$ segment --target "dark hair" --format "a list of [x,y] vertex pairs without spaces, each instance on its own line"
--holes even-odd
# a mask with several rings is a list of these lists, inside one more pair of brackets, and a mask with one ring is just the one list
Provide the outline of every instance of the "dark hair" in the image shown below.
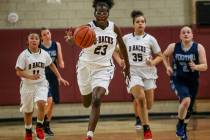
[[144,17],[144,13],[142,11],[138,10],[133,10],[131,13],[131,17],[133,20],[133,24],[134,22],[136,17],[143,16],[145,20],[146,23],[146,18]]
[[45,27],[41,27],[40,31],[41,29],[41,31],[44,30],[49,30],[49,29]]
[[96,8],[96,7],[98,4],[108,6],[109,11],[113,6],[114,4],[113,0],[93,0],[93,6],[92,4],[93,8],[97,9]]

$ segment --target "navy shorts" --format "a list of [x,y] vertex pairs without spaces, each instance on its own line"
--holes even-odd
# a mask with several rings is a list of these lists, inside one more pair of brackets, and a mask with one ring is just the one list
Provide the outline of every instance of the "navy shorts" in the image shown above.
[[46,73],[46,77],[49,83],[49,88],[48,97],[52,97],[53,98],[53,102],[55,103],[59,103],[60,102],[59,93],[59,84],[56,76],[52,73],[48,73],[47,75]]
[[190,81],[190,82],[174,79],[173,78],[170,82],[171,87],[173,91],[174,91],[176,95],[179,99],[181,102],[185,97],[189,97],[191,98],[191,102],[195,102],[194,101],[197,95],[198,89],[198,80]]

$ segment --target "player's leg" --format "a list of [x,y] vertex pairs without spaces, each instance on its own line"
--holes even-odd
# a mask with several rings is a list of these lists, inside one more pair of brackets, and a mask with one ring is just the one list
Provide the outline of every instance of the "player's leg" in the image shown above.
[[54,136],[54,134],[51,129],[50,127],[50,123],[52,116],[53,112],[53,108],[54,104],[52,96],[50,97],[48,97],[47,102],[47,104],[45,110],[45,114],[44,121],[43,125],[45,133],[47,136]]
[[110,66],[106,67],[96,65],[92,71],[91,78],[91,87],[93,88],[92,97],[91,107],[91,111],[89,119],[88,130],[86,140],[91,140],[93,136],[96,126],[100,116],[100,108],[103,96],[108,94],[108,88],[112,78],[113,78],[114,70],[114,66]]
[[92,99],[92,92],[86,95],[82,95],[82,102],[84,107],[88,108],[90,106]]
[[24,84],[22,84],[20,89],[21,101],[21,105],[20,112],[23,112],[24,114],[24,118],[25,132],[26,130],[25,135],[25,140],[32,140],[32,122],[33,106],[33,98],[34,94],[33,90],[34,91],[33,87],[29,86],[31,85],[28,86]]
[[[147,110],[150,110],[151,109],[154,102],[154,91],[157,86],[156,85],[156,79],[145,79],[143,80],[144,84],[144,89],[145,93],[146,103]],[[146,131],[145,136],[147,139],[152,139],[152,134],[151,129],[146,130],[148,129],[144,130]],[[149,114],[148,117],[149,119]]]
[[188,85],[187,87],[186,84],[181,81],[174,80],[172,83],[172,88],[178,97],[179,99],[180,105],[179,103],[178,112],[178,121],[176,127],[176,135],[181,138],[184,138],[185,137],[184,124],[184,120],[187,114],[188,109],[191,101],[190,96]]
[[36,91],[34,99],[35,103],[36,101],[37,109],[37,117],[36,132],[37,138],[43,140],[41,139],[45,139],[45,133],[44,135],[43,125],[45,113],[45,110],[47,99],[49,88],[48,82],[46,81],[44,81],[36,85]]
[[141,129],[142,127],[140,116],[140,111],[141,113],[140,106],[140,105],[138,101],[133,99],[135,98],[134,97],[131,93],[132,99],[132,100],[134,111],[136,121],[135,124],[136,129]]
[[[189,88],[191,96],[190,95],[191,100],[186,116],[184,120],[184,125],[185,137],[181,139],[184,140],[188,140],[187,131],[187,126],[190,120],[191,116],[193,113],[193,109],[195,102],[198,90],[198,82],[194,81],[194,83],[190,83],[189,86]],[[193,126],[196,126],[196,122],[193,122]]]
[[54,74],[48,74],[47,77],[49,84],[49,90],[48,94],[47,105],[45,111],[45,116],[43,126],[44,124],[44,130],[46,135],[49,136],[54,136],[54,134],[50,127],[50,123],[53,115],[53,111],[54,105],[55,103],[59,103],[59,86],[57,78]]
[[88,107],[91,105],[92,98],[92,94],[91,79],[91,73],[90,69],[91,70],[90,66],[86,63],[81,61],[78,61],[77,68],[77,80],[79,87],[80,92],[81,94],[83,106],[87,108]]
[[91,137],[92,138],[98,121],[100,116],[100,109],[102,97],[105,95],[106,91],[106,89],[102,87],[95,87],[93,90],[92,102],[91,107],[91,112],[89,118],[89,122],[88,127],[87,138],[88,140],[91,138],[88,138],[89,137]]
[[154,104],[154,89],[148,89],[150,90],[145,90],[145,94],[147,106],[147,109],[150,110],[151,109],[153,104]]
[[145,140],[148,139],[152,139],[152,135],[149,124],[148,112],[146,103],[146,99],[145,95],[144,88],[138,85],[136,86],[134,86],[131,90],[131,92],[134,96],[136,101],[140,103],[139,105],[140,105],[139,107],[141,111],[140,114],[140,116],[142,123],[144,134],[144,138]]
[[153,104],[154,104],[154,90],[157,88],[156,83],[156,79],[144,79],[144,83],[145,95],[146,98],[147,108],[149,111],[151,109]]

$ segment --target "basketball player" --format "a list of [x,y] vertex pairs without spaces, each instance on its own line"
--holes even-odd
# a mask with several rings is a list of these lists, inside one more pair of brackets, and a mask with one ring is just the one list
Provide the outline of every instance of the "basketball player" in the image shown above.
[[[93,0],[94,15],[96,19],[92,21],[88,24],[96,33],[96,42],[91,47],[83,49],[81,51],[77,67],[77,79],[80,91],[82,96],[83,104],[85,107],[89,107],[91,104],[91,110],[86,140],[92,140],[97,123],[100,115],[100,111],[101,101],[104,95],[106,95],[109,93],[108,88],[110,82],[113,76],[114,72],[114,65],[112,60],[112,56],[116,46],[116,44],[118,41],[120,50],[121,51],[126,65],[124,71],[125,77],[129,79],[130,75],[130,69],[127,52],[121,36],[121,31],[113,22],[108,20],[110,10],[114,4],[112,0]],[[71,39],[72,32],[68,30],[67,35],[67,39]]]
[[[50,122],[53,114],[54,103],[59,103],[59,86],[58,81],[56,76],[53,72],[49,67],[46,67],[45,71],[46,77],[49,83],[49,88],[47,104],[46,111],[45,111],[46,113],[44,123],[44,129],[45,133],[49,136],[53,136],[54,134],[51,130],[50,126]],[[58,66],[63,69],[64,68],[64,64],[62,52],[60,43],[58,42],[52,41],[51,37],[51,33],[49,29],[45,28],[42,28],[40,32],[42,42],[41,43],[41,48],[48,52],[55,66]]]
[[59,82],[63,83],[65,86],[70,84],[65,80],[63,79],[55,66],[52,62],[52,60],[47,52],[39,48],[40,40],[39,35],[35,33],[31,33],[28,37],[28,49],[25,49],[19,56],[15,67],[16,69],[16,73],[21,79],[20,90],[21,102],[21,106],[20,111],[24,113],[24,117],[25,127],[26,131],[25,140],[32,140],[32,116],[34,109],[34,103],[36,103],[38,109],[37,114],[36,134],[38,139],[43,140],[45,139],[45,137],[43,129],[43,124],[45,112],[45,105],[47,100],[48,88],[49,88],[48,83],[45,76],[45,67],[49,66],[50,68],[55,74]]
[[[140,105],[138,100],[135,100],[134,96],[131,94],[132,101],[133,103],[134,113],[136,121],[135,123],[135,127],[138,131],[138,129],[142,129],[141,120],[139,116],[140,116]],[[118,45],[117,44],[117,49],[116,47],[114,54],[113,52],[113,57],[119,66],[123,68],[125,67],[125,65],[124,61],[121,57],[121,56]]]
[[129,59],[130,64],[131,80],[128,86],[128,92],[132,94],[134,97],[134,104],[140,106],[136,107],[136,111],[140,111],[138,114],[142,124],[144,132],[144,140],[152,140],[152,133],[149,124],[148,110],[150,110],[153,104],[154,100],[154,90],[156,87],[157,71],[155,66],[162,61],[162,53],[159,45],[156,39],[151,35],[145,32],[146,24],[146,20],[142,12],[134,10],[131,12],[131,16],[133,20],[133,24],[134,32],[123,36],[123,40],[127,48]]
[[[180,105],[179,104],[178,113],[178,122],[176,126],[176,135],[180,137],[183,140],[187,140],[188,138],[186,132],[186,127],[190,117],[193,111],[193,107],[198,90],[199,80],[199,72],[202,71],[206,71],[207,69],[207,63],[205,50],[203,46],[199,43],[194,42],[193,39],[193,35],[192,30],[189,26],[185,26],[181,28],[180,33],[180,37],[181,41],[176,43],[172,43],[168,45],[168,47],[164,52],[164,62],[167,74],[171,77],[171,82],[170,80],[171,87],[174,91],[177,96],[178,96]],[[172,67],[170,64],[170,60],[172,60]]]

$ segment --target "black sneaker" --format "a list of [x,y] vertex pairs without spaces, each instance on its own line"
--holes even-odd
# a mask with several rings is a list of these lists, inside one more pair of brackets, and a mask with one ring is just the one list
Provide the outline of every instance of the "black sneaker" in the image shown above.
[[45,126],[44,131],[47,136],[54,136],[54,134],[51,130],[50,127],[46,127]]
[[142,127],[141,120],[138,118],[136,118],[136,122],[135,125],[136,129],[142,129]]
[[51,130],[50,128],[49,121],[45,121],[44,124],[44,131],[47,136],[54,136],[54,134]]

